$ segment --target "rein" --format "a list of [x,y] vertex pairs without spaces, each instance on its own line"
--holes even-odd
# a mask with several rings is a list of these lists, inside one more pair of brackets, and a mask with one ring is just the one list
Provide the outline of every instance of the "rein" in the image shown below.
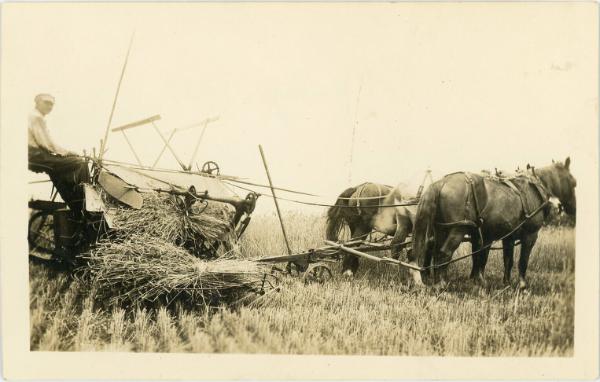
[[[338,205],[322,203],[310,202],[303,201],[277,196],[277,200],[282,200],[294,203],[312,206],[326,207],[349,208],[357,208],[353,206]],[[380,207],[382,208],[395,207],[410,206],[414,206],[418,205],[419,201],[413,199],[403,203],[387,204],[376,206],[366,208],[376,208]],[[248,191],[253,191],[253,190],[234,184],[223,181],[228,185]],[[364,197],[360,199],[383,199],[387,196],[380,197]],[[269,194],[258,194],[271,198],[273,198],[273,196]],[[344,199],[350,199],[348,198],[341,198]]]
[[[422,271],[430,269],[436,269],[450,264],[466,258],[471,257],[493,246],[493,243],[491,243],[471,253],[445,262],[440,264],[436,264],[425,267],[420,267]],[[549,200],[545,200],[543,203],[530,214],[526,216],[526,218],[507,234],[503,236],[499,239],[497,241],[503,240],[511,236],[533,217],[543,209],[549,202]]]
[[[545,208],[549,202],[549,198],[552,194],[549,192],[535,172],[532,172],[531,176],[526,177],[534,187],[543,201],[536,209],[529,213],[525,210],[525,204],[523,207],[525,218],[516,227],[496,241],[501,241],[511,236],[532,218]],[[469,225],[477,228],[479,234],[480,242],[483,243],[483,236],[481,230],[481,226],[483,222],[481,215],[481,211],[474,187],[474,183],[471,177],[467,175],[467,181],[470,185],[470,190],[473,194],[475,207],[477,218],[476,222],[468,220],[448,223],[438,223],[438,225],[446,226],[463,225]],[[492,248],[493,242],[466,255],[438,264],[433,264],[426,267],[419,267],[421,271],[440,268],[450,264],[473,256],[485,250]],[[523,193],[519,189],[519,194]],[[520,195],[522,201],[522,196]]]

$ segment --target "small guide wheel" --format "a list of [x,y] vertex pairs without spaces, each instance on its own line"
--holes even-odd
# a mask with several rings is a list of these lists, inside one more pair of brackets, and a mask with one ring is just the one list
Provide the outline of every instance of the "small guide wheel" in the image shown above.
[[311,264],[308,268],[304,274],[303,278],[306,283],[317,283],[321,284],[327,282],[333,278],[333,274],[330,268],[326,265],[317,263],[318,264]]
[[220,169],[217,163],[213,161],[206,161],[202,166],[201,172],[206,173],[212,175],[220,175]]

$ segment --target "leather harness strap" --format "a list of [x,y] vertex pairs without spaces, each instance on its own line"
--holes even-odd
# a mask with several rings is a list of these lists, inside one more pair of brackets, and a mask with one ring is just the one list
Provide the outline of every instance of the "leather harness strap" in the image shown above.
[[[469,226],[477,228],[480,237],[481,247],[466,255],[446,261],[440,264],[433,263],[425,267],[421,267],[421,272],[429,269],[432,271],[438,268],[444,267],[452,263],[475,255],[492,247],[493,241],[483,246],[483,238],[481,228],[481,224],[483,221],[479,207],[479,202],[475,190],[474,183],[469,174],[465,173],[465,177],[470,185],[469,189],[473,194],[477,217],[478,224],[471,220],[465,219],[465,220],[448,223],[436,223],[437,225],[446,227],[459,226]],[[526,215],[522,221],[509,232],[497,240],[503,240],[513,235],[534,216],[547,206],[549,202],[549,197],[553,195],[547,189],[539,177],[534,172],[532,176],[527,176],[526,179],[529,184],[533,184],[538,193],[541,198],[541,204],[530,213],[526,213],[525,205],[523,205],[523,210]],[[512,182],[506,183],[502,179],[502,182],[506,184],[521,197],[522,203],[524,203],[522,193]],[[439,194],[443,185],[438,190]],[[467,200],[469,199],[467,195]]]
[[[538,193],[541,199],[542,204],[543,203],[547,203],[550,199],[551,193],[547,191],[547,190],[541,181],[537,176],[538,175],[533,175],[535,176],[534,181],[531,182]],[[533,212],[525,214],[527,219],[531,218],[534,214]],[[546,215],[547,214],[547,210],[545,210],[544,214]]]
[[[376,185],[378,189],[378,196],[381,197],[383,196],[382,193],[381,185],[380,184],[376,184]],[[378,199],[378,208],[377,213],[379,213],[382,199]]]
[[506,185],[518,195],[520,199],[523,211],[524,211],[525,216],[528,216],[529,212],[529,210],[527,202],[524,196],[524,193],[520,190],[518,188],[511,180],[507,179],[502,179],[502,183]]
[[[437,223],[438,226],[446,227],[465,226],[477,228],[480,243],[483,245],[483,237],[481,227],[484,221],[481,214],[482,210],[481,210],[475,187],[475,182],[470,173],[462,172],[464,175],[467,182],[467,192],[465,204],[465,219],[458,221],[447,223]],[[470,195],[473,195],[473,206],[475,210],[475,220],[469,219],[470,205]]]
[[479,227],[483,222],[483,219],[481,215],[482,210],[481,210],[475,187],[475,183],[473,179],[469,173],[465,173],[467,180],[470,185],[471,192],[473,196],[475,210],[476,216],[476,223]]
[[[524,215],[528,219],[534,215],[533,209],[528,207],[530,207],[525,197],[524,192],[519,189],[513,182],[508,179],[503,179],[501,182],[511,188],[519,197],[521,201],[522,206]],[[532,184],[539,195],[541,199],[541,203],[543,203],[549,199],[550,194],[545,188],[538,177],[534,173],[534,175],[525,177],[526,180],[531,186]]]
[[366,184],[365,182],[358,187],[357,204],[357,213],[360,217],[361,213],[361,201],[362,193]]
[[471,192],[473,196],[475,210],[476,216],[475,224],[478,230],[479,238],[480,245],[483,245],[483,236],[481,228],[483,224],[483,219],[481,214],[481,210],[476,191],[475,187],[475,183],[473,179],[469,173],[465,173],[466,178],[470,185]]
[[520,194],[521,193],[520,191],[513,182],[509,179],[501,179],[500,181],[504,184],[508,186],[510,188],[515,192]]
[[361,206],[361,200],[363,200],[362,195],[365,188],[367,184],[372,184],[376,186],[378,190],[378,197],[370,199],[374,199],[378,200],[378,211],[380,207],[381,209],[381,202],[383,197],[385,196],[382,189],[381,185],[377,183],[373,183],[365,182],[357,187],[356,197],[357,203],[357,212],[359,216],[362,215]]

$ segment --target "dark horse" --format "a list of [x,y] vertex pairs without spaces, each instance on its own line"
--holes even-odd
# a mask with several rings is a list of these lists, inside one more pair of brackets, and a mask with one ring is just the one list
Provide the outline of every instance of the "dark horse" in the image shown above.
[[[382,206],[398,204],[402,201],[402,196],[398,187],[394,188],[390,186],[367,182],[347,189],[340,194],[334,206],[328,209],[327,218],[326,236],[328,240],[337,241],[341,230],[346,223],[350,230],[351,238],[364,238],[374,230],[394,237],[391,245],[402,243],[412,230],[416,206],[380,207]],[[346,275],[352,276],[359,267],[359,258],[353,255],[345,255],[341,271]],[[394,246],[392,252],[394,256],[398,256],[400,250]]]
[[[450,174],[430,186],[421,198],[415,221],[415,228],[413,234],[413,251],[409,255],[409,261],[418,265],[442,264],[449,260],[466,235],[470,235],[473,251],[483,248],[480,252],[474,255],[471,277],[483,283],[483,277],[491,243],[502,238],[518,227],[520,223],[525,222],[516,232],[503,239],[504,269],[504,282],[509,285],[513,261],[513,251],[516,239],[521,241],[521,252],[518,265],[520,289],[527,286],[525,277],[530,254],[538,236],[538,232],[551,207],[548,201],[551,196],[559,199],[566,213],[573,216],[577,213],[575,193],[576,181],[570,172],[570,157],[563,163],[556,163],[539,169],[529,168],[526,172],[505,180],[467,173],[458,173]],[[445,284],[447,265],[439,268],[440,282]],[[422,285],[420,271],[412,271],[413,281],[418,285]]]

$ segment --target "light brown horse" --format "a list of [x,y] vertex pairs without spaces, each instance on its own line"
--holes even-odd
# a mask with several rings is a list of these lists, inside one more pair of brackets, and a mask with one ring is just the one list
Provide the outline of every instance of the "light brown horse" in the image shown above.
[[[340,194],[334,206],[328,209],[327,216],[326,239],[336,242],[344,225],[349,226],[351,238],[365,238],[370,232],[375,231],[388,235],[393,236],[392,245],[392,256],[398,257],[400,250],[396,245],[404,242],[410,232],[412,232],[416,206],[383,207],[402,203],[403,197],[399,188],[375,183],[368,182],[347,189]],[[359,258],[353,255],[345,255],[341,271],[346,275],[351,276],[357,271],[359,264]]]
[[[527,287],[526,274],[530,254],[538,236],[538,232],[551,208],[547,201],[552,197],[559,199],[566,213],[574,216],[576,212],[576,202],[575,193],[576,181],[569,171],[571,161],[568,157],[564,163],[555,163],[539,169],[530,168],[525,172],[513,178],[508,182],[475,174],[463,173],[450,174],[431,185],[421,198],[415,220],[415,228],[413,234],[413,250],[409,255],[409,262],[423,266],[434,264],[443,264],[451,259],[453,254],[466,235],[470,235],[473,251],[482,250],[473,256],[473,269],[470,276],[484,284],[484,272],[491,243],[496,240],[503,239],[504,268],[504,280],[508,285],[513,265],[513,252],[515,240],[521,240],[521,252],[518,266],[520,288]],[[445,283],[448,265],[439,267],[440,282]],[[421,272],[411,271],[415,284],[422,285]],[[505,237],[522,223],[526,222],[509,236]]]

